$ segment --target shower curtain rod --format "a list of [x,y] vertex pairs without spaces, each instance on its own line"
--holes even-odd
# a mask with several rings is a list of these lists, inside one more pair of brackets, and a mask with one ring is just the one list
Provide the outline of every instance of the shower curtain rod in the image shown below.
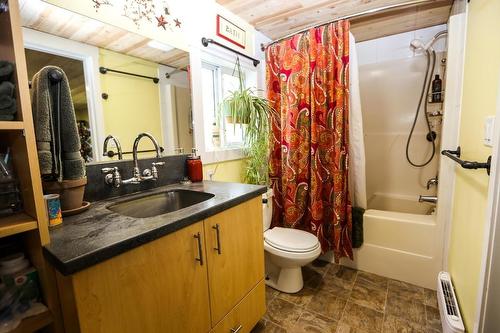
[[332,20],[326,21],[318,24],[312,25],[295,32],[289,34],[283,37],[281,37],[266,44],[262,43],[261,46],[261,50],[264,51],[269,46],[278,42],[289,38],[299,33],[302,33],[312,28],[316,28],[325,25],[341,20],[356,18],[371,15],[376,13],[409,7],[426,3],[439,2],[441,1],[437,0],[410,0],[402,3],[384,6],[372,9],[367,10],[360,12],[339,17]]

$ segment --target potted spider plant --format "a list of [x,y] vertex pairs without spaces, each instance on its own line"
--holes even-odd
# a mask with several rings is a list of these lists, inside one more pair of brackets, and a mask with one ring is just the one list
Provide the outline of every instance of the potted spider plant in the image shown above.
[[231,91],[227,97],[223,100],[219,108],[223,116],[234,126],[238,124],[244,128],[244,152],[247,159],[247,163],[245,171],[245,182],[252,184],[268,185],[268,154],[269,120],[271,113],[274,111],[267,99],[258,96],[255,89],[245,87],[240,65],[239,58],[237,58],[236,65],[239,81],[239,86],[237,90]]

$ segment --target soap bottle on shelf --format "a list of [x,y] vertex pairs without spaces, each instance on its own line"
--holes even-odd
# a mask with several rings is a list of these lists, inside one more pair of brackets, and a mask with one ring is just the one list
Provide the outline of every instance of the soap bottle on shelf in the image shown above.
[[187,167],[188,177],[191,181],[192,182],[201,182],[203,179],[203,171],[201,157],[196,155],[196,150],[194,147],[192,150],[192,154],[188,157],[186,163],[187,163]]
[[442,94],[441,95],[442,87],[442,81],[439,76],[439,74],[437,74],[436,73],[435,78],[432,82],[432,99],[431,97],[432,102],[441,102],[441,98]]

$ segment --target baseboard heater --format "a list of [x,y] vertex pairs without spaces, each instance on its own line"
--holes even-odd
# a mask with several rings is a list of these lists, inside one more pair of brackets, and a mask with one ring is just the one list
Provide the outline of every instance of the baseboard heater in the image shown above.
[[465,331],[463,322],[452,282],[448,272],[439,272],[437,280],[437,292],[438,302],[443,332],[444,333],[456,333]]

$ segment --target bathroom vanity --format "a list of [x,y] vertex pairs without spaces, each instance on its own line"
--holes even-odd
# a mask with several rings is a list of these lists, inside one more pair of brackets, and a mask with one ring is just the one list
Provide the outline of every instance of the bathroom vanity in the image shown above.
[[[228,183],[204,182],[199,184],[162,186],[155,189],[94,203],[92,208],[83,214],[66,218],[62,226],[51,231],[51,244],[44,249],[45,256],[56,269],[65,328],[67,332],[111,333],[116,332],[197,332],[249,332],[265,312],[264,258],[261,195],[266,189],[262,186]],[[162,203],[180,208],[169,212],[158,210],[154,216],[144,207],[159,208]]]

